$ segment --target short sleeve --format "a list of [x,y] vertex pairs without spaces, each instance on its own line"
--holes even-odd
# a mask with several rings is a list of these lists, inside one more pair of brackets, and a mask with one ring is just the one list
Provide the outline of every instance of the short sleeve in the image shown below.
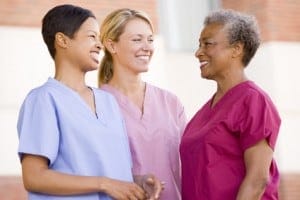
[[19,141],[18,154],[19,152],[20,159],[22,159],[22,154],[29,154],[42,156],[48,158],[50,162],[50,166],[54,161],[58,152],[59,140],[59,131],[55,106],[50,94],[37,89],[30,92],[26,98],[20,110],[17,126]]
[[278,113],[274,105],[269,97],[254,90],[245,100],[245,109],[243,113],[243,117],[240,124],[240,138],[242,149],[245,150],[250,147],[254,145],[262,139],[266,139],[270,147],[274,150],[278,134],[281,121]]

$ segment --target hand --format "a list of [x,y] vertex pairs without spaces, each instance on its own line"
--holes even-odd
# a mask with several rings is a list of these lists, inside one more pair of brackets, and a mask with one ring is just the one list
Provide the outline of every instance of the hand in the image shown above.
[[159,181],[155,176],[151,174],[147,174],[147,175],[142,176],[141,183],[142,188],[145,190],[147,197],[148,200],[158,200],[162,191],[164,188],[164,182]]
[[103,191],[108,195],[112,197],[113,199],[118,200],[142,200],[146,199],[146,195],[144,191],[140,186],[135,183],[128,182],[111,179],[106,178],[102,178],[105,180],[102,185]]

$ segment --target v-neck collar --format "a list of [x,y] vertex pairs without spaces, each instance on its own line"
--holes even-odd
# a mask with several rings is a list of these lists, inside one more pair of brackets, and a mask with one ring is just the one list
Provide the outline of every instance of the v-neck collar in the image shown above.
[[79,94],[75,91],[69,87],[65,85],[57,80],[53,78],[49,77],[48,80],[51,84],[54,84],[62,89],[67,93],[71,93],[78,101],[82,106],[83,107],[87,110],[87,112],[91,113],[92,117],[98,119],[99,117],[99,113],[98,108],[97,101],[95,93],[94,88],[87,86],[92,92],[93,98],[94,100],[95,112],[94,112]]
[[145,85],[145,91],[143,105],[143,111],[136,105],[124,94],[120,91],[114,87],[108,84],[103,84],[101,87],[102,89],[112,93],[117,99],[119,103],[122,108],[131,113],[132,116],[139,120],[145,120],[148,112],[147,107],[148,109],[147,103],[148,105],[149,86],[146,82]]
[[235,89],[241,87],[246,84],[248,84],[252,81],[249,80],[245,80],[247,81],[244,81],[236,85],[231,88],[220,98],[218,102],[217,101],[213,107],[212,108],[213,99],[214,101],[215,94],[212,96],[208,103],[209,103],[209,108],[211,111],[216,110],[218,110],[218,107],[221,106],[222,106],[223,102],[232,95]]

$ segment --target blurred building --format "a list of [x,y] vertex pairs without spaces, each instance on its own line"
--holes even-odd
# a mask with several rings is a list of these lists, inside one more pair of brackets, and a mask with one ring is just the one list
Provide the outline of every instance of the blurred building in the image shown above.
[[[0,196],[0,200],[21,199],[26,199],[20,177],[21,173],[20,164],[16,153],[18,142],[16,128],[16,123],[19,109],[22,102],[29,90],[43,83],[54,72],[53,63],[44,44],[40,31],[42,18],[49,9],[58,4],[71,3],[91,9],[97,17],[100,23],[108,13],[114,9],[126,7],[146,11],[154,22],[156,39],[155,41],[156,51],[151,64],[151,70],[143,76],[149,82],[174,92],[182,100],[189,118],[201,107],[213,93],[215,88],[214,83],[201,79],[197,61],[194,57],[194,52],[198,45],[198,39],[204,17],[212,10],[220,8],[229,8],[252,14],[257,17],[261,31],[263,42],[254,59],[247,68],[248,76],[257,83],[269,93],[277,106],[282,117],[282,125],[275,155],[282,174],[281,187],[281,200],[293,200],[300,199],[300,159],[296,159],[300,155],[298,127],[300,120],[300,81],[298,77],[300,73],[300,63],[299,59],[300,51],[300,1],[296,0],[160,0],[133,0],[129,1],[115,0],[55,0],[51,1],[23,0],[0,0],[0,89]],[[92,86],[96,86],[96,72],[91,72],[88,76],[88,83]]]

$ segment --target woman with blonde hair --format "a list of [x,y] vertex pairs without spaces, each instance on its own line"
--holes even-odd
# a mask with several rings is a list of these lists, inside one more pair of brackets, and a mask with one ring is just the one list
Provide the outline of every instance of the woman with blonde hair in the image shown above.
[[[24,186],[28,192],[28,200],[64,200],[68,199],[77,200],[129,200],[146,199],[146,191],[151,200],[157,199],[161,190],[161,183],[153,177],[132,174],[132,167],[128,141],[122,117],[117,103],[111,94],[85,84],[85,76],[87,72],[95,70],[99,67],[100,59],[101,43],[99,39],[99,26],[95,16],[90,10],[74,5],[65,4],[56,6],[48,11],[42,21],[42,33],[44,41],[54,62],[55,74],[53,78],[49,78],[44,84],[31,90],[26,97],[20,110],[17,127],[19,139],[18,151],[22,167],[22,175]],[[152,182],[148,181],[150,177]]]
[[109,14],[104,20],[100,29],[100,39],[104,46],[104,50],[105,54],[100,66],[99,77],[99,87],[109,92],[115,96],[118,102],[125,120],[133,162],[133,173],[152,173],[159,179],[166,183],[160,199],[165,200],[176,200],[181,199],[180,190],[181,184],[179,153],[179,144],[181,136],[185,126],[186,120],[184,109],[178,98],[169,92],[152,85],[143,81],[140,74],[148,71],[148,66],[154,52],[153,43],[154,39],[153,26],[148,16],[144,12],[128,9],[118,9]]

